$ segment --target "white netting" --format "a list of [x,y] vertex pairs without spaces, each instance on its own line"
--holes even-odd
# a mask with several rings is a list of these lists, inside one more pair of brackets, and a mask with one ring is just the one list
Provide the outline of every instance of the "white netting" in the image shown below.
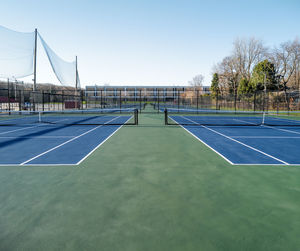
[[34,42],[35,35],[34,32],[26,33],[13,31],[2,26],[0,26],[0,78],[20,78],[28,76],[33,74],[33,67],[34,47],[35,43]]
[[[45,50],[49,60],[52,68],[57,78],[62,85],[76,87],[76,61],[71,62],[67,62],[60,58],[47,44],[43,39],[39,33],[40,40]],[[80,83],[78,73],[77,71],[77,87],[80,87]]]

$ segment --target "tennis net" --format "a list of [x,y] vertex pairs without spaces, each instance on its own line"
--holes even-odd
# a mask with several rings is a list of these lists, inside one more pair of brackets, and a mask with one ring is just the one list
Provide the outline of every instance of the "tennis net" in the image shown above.
[[27,125],[40,123],[49,124],[74,125],[137,125],[138,123],[138,109],[96,109],[92,110],[73,110],[51,111],[38,111],[0,112],[0,126],[7,125]]
[[165,109],[165,125],[192,125],[215,126],[258,126],[262,125],[271,126],[300,126],[300,111],[294,112],[264,112],[260,111],[256,112],[250,111],[236,111],[214,110],[207,110],[185,109]]

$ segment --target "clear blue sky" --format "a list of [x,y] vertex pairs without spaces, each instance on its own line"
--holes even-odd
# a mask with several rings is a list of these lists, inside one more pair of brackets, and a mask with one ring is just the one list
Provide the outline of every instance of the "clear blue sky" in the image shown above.
[[[79,66],[79,72],[82,85],[108,83],[112,85],[180,85],[185,84],[197,74],[203,74],[205,78],[205,85],[209,85],[211,80],[212,66],[231,53],[233,42],[237,37],[241,38],[254,36],[272,47],[288,40],[292,40],[300,35],[300,0],[204,0],[109,0],[105,1],[97,0],[53,0],[49,1],[33,0],[10,0],[0,2],[1,16],[1,25],[19,31],[28,32],[37,28],[48,44],[65,60],[72,61],[78,54]],[[39,46],[38,69],[38,82],[52,82],[57,83],[45,56]]]

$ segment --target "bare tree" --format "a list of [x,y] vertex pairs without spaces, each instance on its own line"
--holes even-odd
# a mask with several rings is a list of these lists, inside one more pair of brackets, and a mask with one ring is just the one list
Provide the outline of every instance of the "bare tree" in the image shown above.
[[188,82],[190,86],[194,87],[198,89],[198,88],[202,88],[204,79],[204,76],[200,74],[198,75],[197,75],[192,79],[193,80]]
[[219,77],[219,83],[221,96],[229,92],[233,96],[234,100],[234,106],[236,110],[237,93],[238,87],[238,86],[240,78],[239,69],[237,69],[236,59],[232,56],[228,56],[230,57],[225,57],[215,68],[215,72],[218,73]]
[[283,85],[283,89],[285,94],[285,100],[289,109],[289,99],[287,93],[287,89],[290,87],[299,87],[297,82],[300,81],[297,79],[299,72],[300,49],[300,43],[296,38],[294,41],[290,41],[283,43],[277,48],[274,49],[272,56],[272,60],[276,67],[278,75],[282,76],[281,77],[281,84]]
[[216,71],[219,75],[221,80],[220,82],[225,88],[231,92],[235,92],[236,91],[238,87],[239,77],[239,73],[237,67],[236,69],[235,59],[231,56],[227,57],[225,57],[222,61],[222,62],[217,65]]
[[248,39],[237,39],[234,43],[233,56],[232,54],[234,64],[237,71],[240,76],[240,78],[244,78],[248,80],[250,80],[252,70],[255,65],[266,57],[268,51],[261,40],[258,40],[254,38],[250,38]]

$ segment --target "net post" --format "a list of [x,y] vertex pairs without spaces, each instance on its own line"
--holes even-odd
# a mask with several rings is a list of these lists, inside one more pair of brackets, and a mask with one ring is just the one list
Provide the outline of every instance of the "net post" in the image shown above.
[[166,125],[168,125],[168,113],[166,107],[164,110],[165,124]]
[[38,119],[40,124],[42,122],[41,115],[42,112],[40,111],[38,111]]
[[266,124],[265,123],[265,110],[263,113],[262,125]]
[[138,125],[138,109],[135,109],[135,124]]

